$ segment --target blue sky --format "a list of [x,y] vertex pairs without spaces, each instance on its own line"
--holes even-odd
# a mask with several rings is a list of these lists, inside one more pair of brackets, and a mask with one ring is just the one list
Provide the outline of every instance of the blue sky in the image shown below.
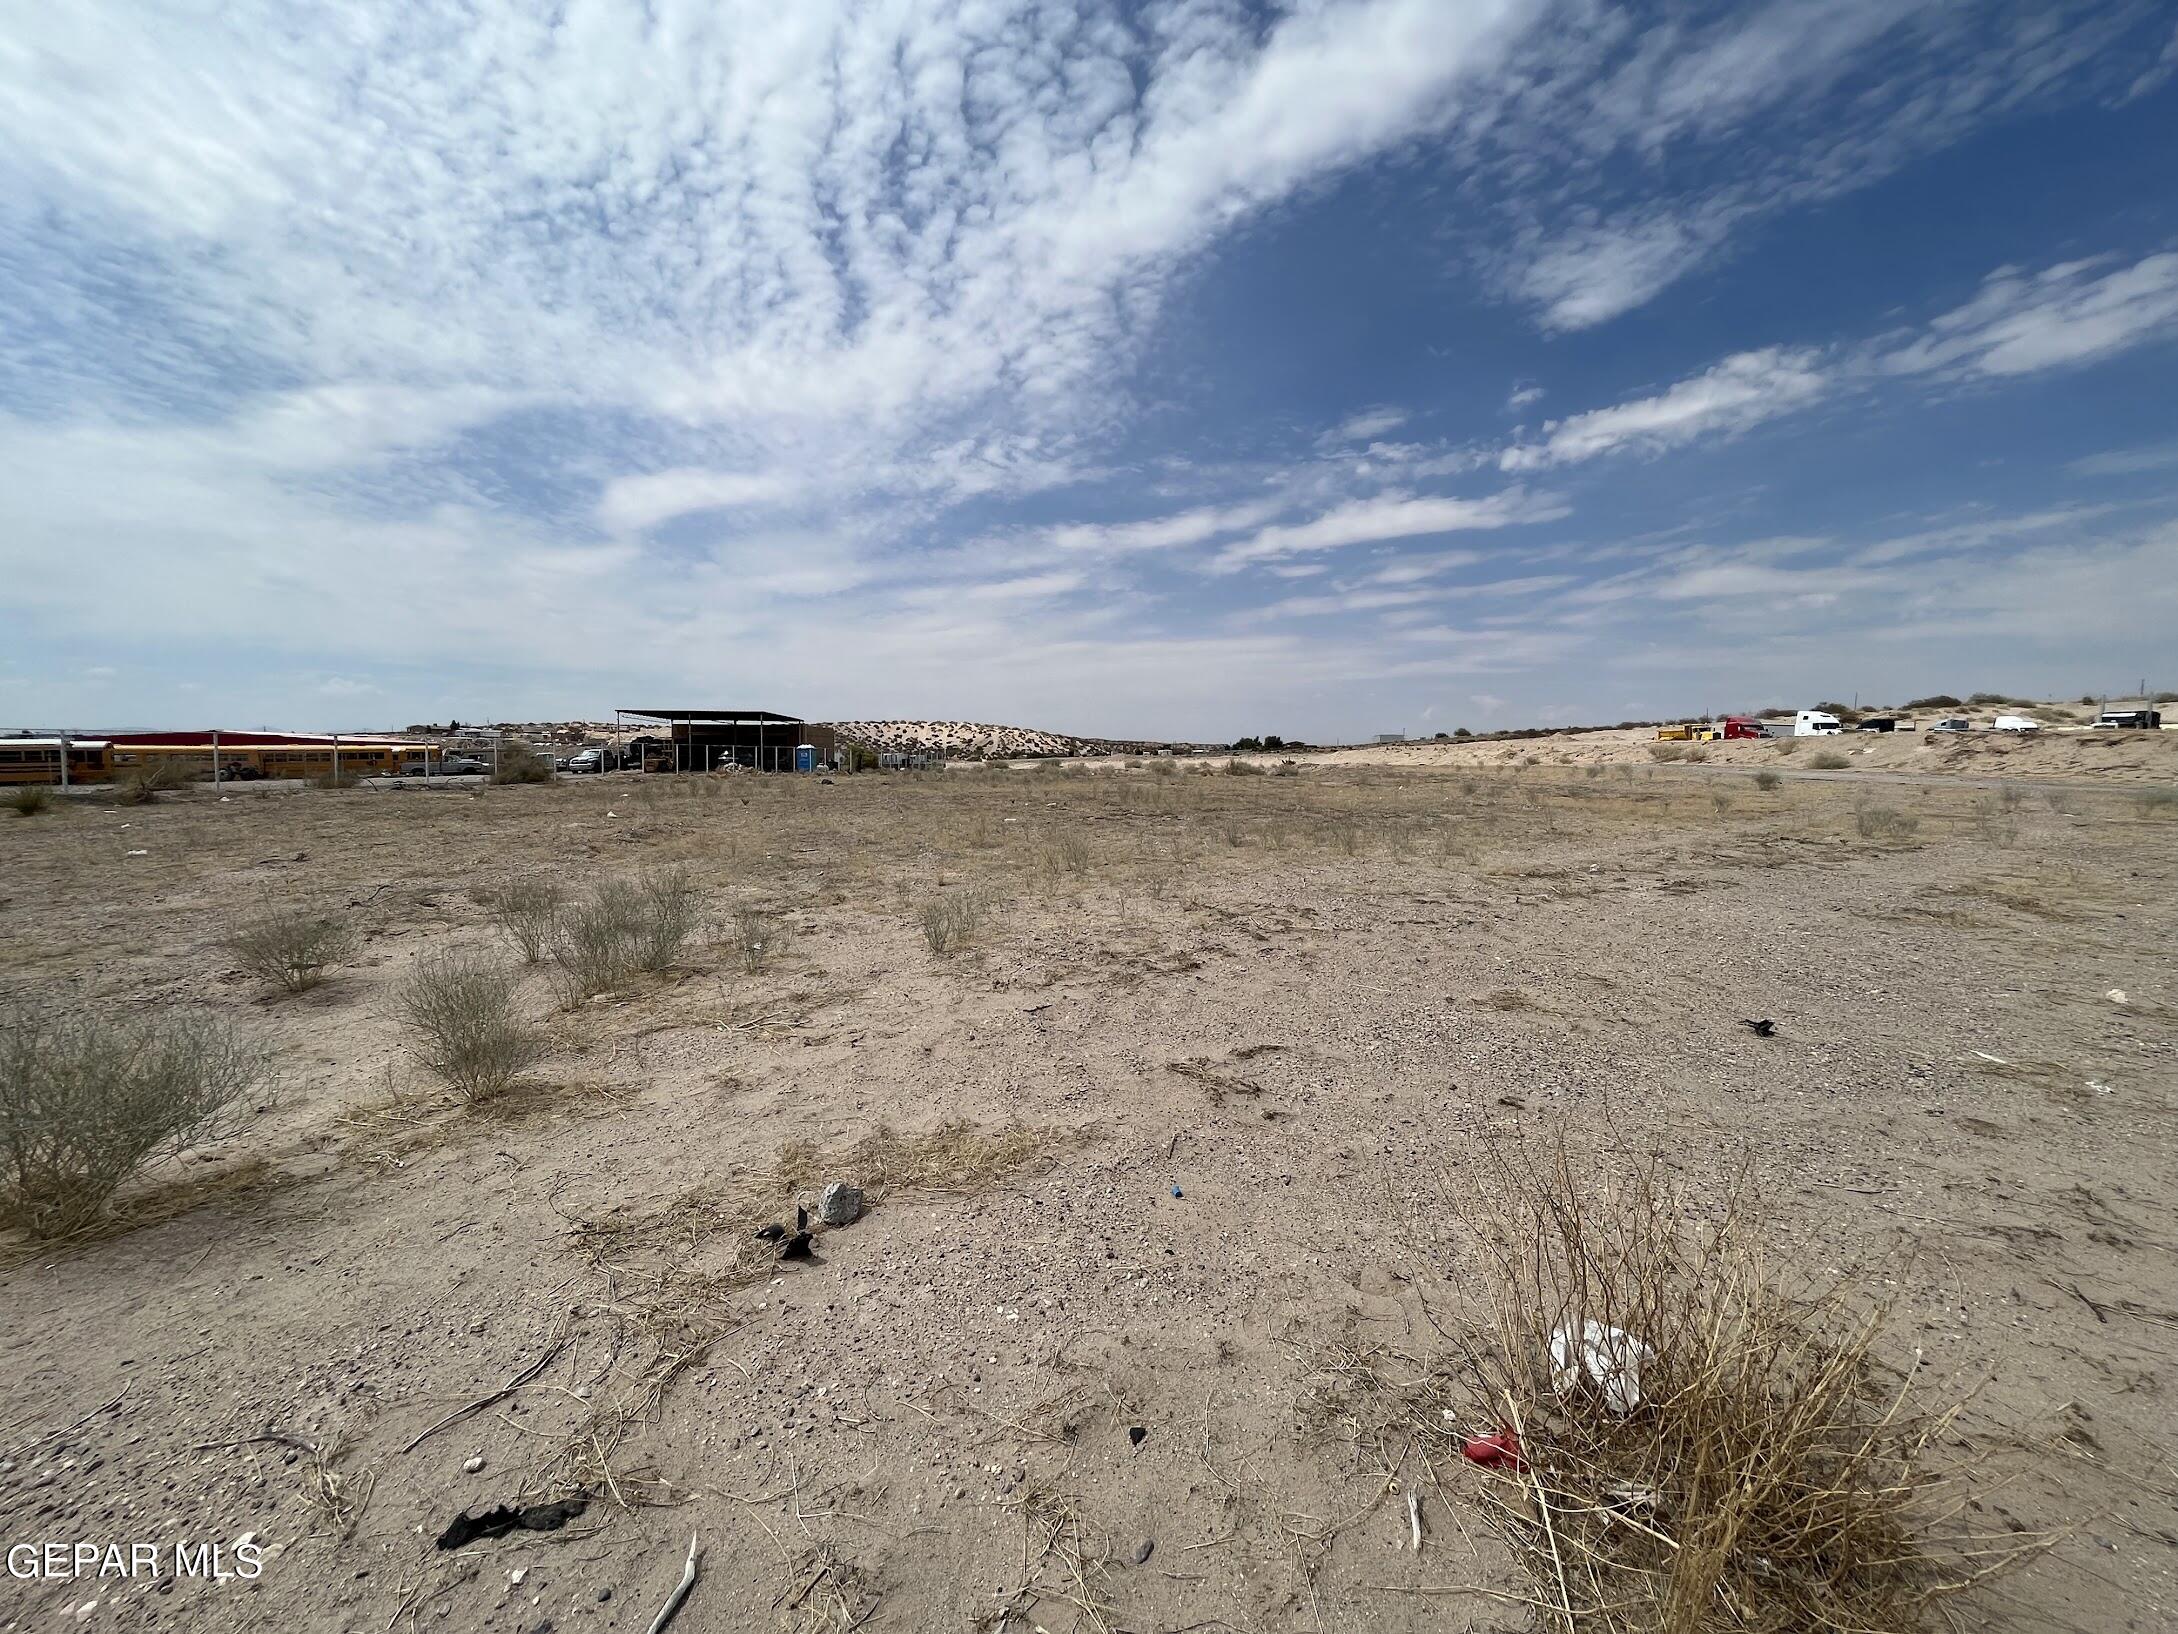
[[826,716],[951,716],[1120,735],[1351,737],[1982,689],[2072,695],[2178,685],[2178,34],[2169,6],[1901,0],[1623,7],[1554,0],[1316,0],[1316,4],[626,3],[171,7],[86,0],[16,19],[0,52],[0,613],[0,724],[374,726],[424,718],[599,716],[618,704],[752,705]]

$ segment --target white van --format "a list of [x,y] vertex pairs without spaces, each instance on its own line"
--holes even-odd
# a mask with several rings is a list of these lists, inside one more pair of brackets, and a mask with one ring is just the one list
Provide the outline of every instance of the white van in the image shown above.
[[1801,710],[1796,713],[1793,732],[1794,736],[1809,736],[1840,735],[1843,730],[1841,722],[1835,715],[1817,710]]

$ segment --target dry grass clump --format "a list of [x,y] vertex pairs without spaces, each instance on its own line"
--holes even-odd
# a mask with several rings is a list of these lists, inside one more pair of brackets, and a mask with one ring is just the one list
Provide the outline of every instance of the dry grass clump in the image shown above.
[[24,785],[11,791],[6,798],[6,804],[19,817],[28,817],[40,814],[49,809],[55,804],[55,796],[49,788],[39,785]]
[[1763,792],[1773,792],[1782,786],[1782,778],[1779,773],[1764,768],[1755,774],[1753,781],[1757,789]]
[[421,959],[398,989],[400,1019],[419,1035],[424,1062],[473,1105],[504,1093],[518,1074],[548,1053],[547,1041],[515,1010],[516,980],[513,971],[474,951],[456,950]]
[[291,906],[266,909],[249,918],[219,944],[247,971],[293,994],[319,985],[328,969],[353,957],[360,943],[356,932],[325,909],[312,906]]
[[924,899],[918,910],[918,920],[927,945],[934,954],[945,956],[954,953],[974,938],[994,904],[994,897],[985,887],[963,886],[938,893]]
[[237,1102],[263,1075],[263,1058],[214,1018],[162,1013],[131,1017],[94,1009],[60,1017],[20,1004],[0,1011],[0,1219],[42,1237],[66,1235],[96,1221],[117,1189],[156,1158],[228,1132],[238,1114]]
[[565,891],[557,881],[546,879],[517,880],[492,892],[486,900],[495,923],[511,938],[527,963],[541,963],[550,948],[558,916],[565,901]]
[[1264,770],[1259,764],[1235,758],[1227,761],[1223,768],[1225,774],[1238,777],[1264,775]]
[[2155,787],[2142,790],[2135,797],[2136,807],[2143,816],[2150,817],[2178,812],[2178,788]]
[[1856,808],[1855,821],[1858,833],[1864,838],[1882,840],[1901,840],[1912,837],[1919,829],[1920,817],[1893,807],[1878,805],[1863,805]]
[[1682,761],[1688,757],[1689,750],[1685,744],[1677,742],[1658,742],[1648,745],[1647,752],[1652,760],[1666,763]]
[[1930,1413],[1908,1399],[1907,1378],[1879,1357],[1885,1312],[1855,1281],[1782,1280],[1758,1208],[1743,1186],[1706,1214],[1651,1162],[1601,1175],[1561,1147],[1501,1164],[1488,1217],[1466,1222],[1489,1263],[1496,1305],[1490,1338],[1466,1359],[1463,1376],[1483,1425],[1514,1430],[1526,1465],[1488,1481],[1481,1502],[1485,1518],[1510,1546],[1545,1625],[1621,1634],[1757,1634],[1926,1629],[1944,1601],[2038,1546],[2009,1532],[1977,1536],[1965,1524],[1970,1469],[1939,1463],[1961,1406]]
[[1809,762],[1811,768],[1821,770],[1845,770],[1851,762],[1844,754],[1834,751],[1822,751],[1812,756]]

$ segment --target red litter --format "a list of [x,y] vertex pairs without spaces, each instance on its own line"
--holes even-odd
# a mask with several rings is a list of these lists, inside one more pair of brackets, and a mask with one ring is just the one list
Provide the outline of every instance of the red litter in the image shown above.
[[1501,1428],[1487,1435],[1469,1439],[1463,1443],[1462,1452],[1465,1458],[1485,1468],[1502,1469],[1518,1472],[1525,1469],[1517,1433],[1509,1428]]

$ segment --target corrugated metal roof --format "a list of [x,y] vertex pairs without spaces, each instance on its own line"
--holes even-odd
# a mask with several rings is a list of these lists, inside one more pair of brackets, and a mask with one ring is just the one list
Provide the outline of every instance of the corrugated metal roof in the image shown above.
[[761,710],[659,709],[623,708],[619,712],[624,715],[663,721],[695,721],[749,723],[801,723],[802,717]]

